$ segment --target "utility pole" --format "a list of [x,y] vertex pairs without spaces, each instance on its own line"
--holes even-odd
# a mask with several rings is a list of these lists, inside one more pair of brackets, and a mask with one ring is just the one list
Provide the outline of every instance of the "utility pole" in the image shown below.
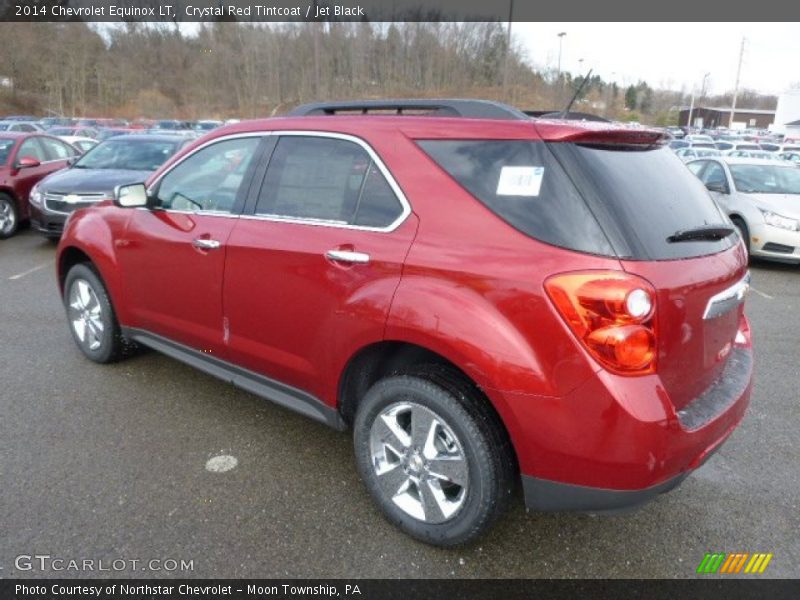
[[[695,87],[693,86],[692,90],[690,108],[688,116],[687,127],[690,128],[692,127],[692,118],[694,109],[695,95]],[[710,75],[710,71],[704,75],[702,82],[700,93],[700,97],[701,99],[705,97],[706,89],[706,80]]]
[[732,129],[736,106],[743,58],[746,38],[743,35],[740,48],[739,59],[735,84],[728,127]]
[[507,102],[508,98],[507,89],[510,59],[512,36],[513,8],[514,1],[510,0],[509,11],[509,18],[507,26],[507,35],[504,65],[502,87],[504,98]]

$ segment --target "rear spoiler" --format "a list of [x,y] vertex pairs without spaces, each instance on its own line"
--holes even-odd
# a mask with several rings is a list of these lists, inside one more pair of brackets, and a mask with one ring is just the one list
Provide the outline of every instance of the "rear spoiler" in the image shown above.
[[593,145],[631,146],[644,147],[662,146],[668,142],[669,135],[664,131],[650,128],[637,128],[598,122],[584,122],[579,129],[571,123],[543,120],[534,120],[534,126],[542,138],[552,141],[568,142]]

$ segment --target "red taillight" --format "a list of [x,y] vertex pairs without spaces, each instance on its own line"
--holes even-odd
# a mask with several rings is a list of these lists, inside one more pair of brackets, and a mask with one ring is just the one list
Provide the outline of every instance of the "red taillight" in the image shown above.
[[656,336],[654,328],[655,292],[651,284],[639,277],[616,271],[592,271],[561,274],[551,277],[544,284],[550,298],[573,332],[592,355],[604,366],[613,371],[629,375],[650,373],[655,371],[656,345]]

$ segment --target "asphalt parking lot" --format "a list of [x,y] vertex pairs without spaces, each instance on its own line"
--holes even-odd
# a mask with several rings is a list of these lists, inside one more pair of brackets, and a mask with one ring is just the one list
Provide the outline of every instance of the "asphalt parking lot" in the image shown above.
[[[473,546],[452,550],[433,549],[406,537],[383,520],[356,476],[350,438],[150,351],[113,366],[98,366],[83,358],[70,337],[55,283],[53,245],[27,230],[0,245],[0,577],[93,576],[90,572],[15,569],[16,556],[42,554],[69,559],[193,560],[191,572],[123,570],[119,576],[272,577],[692,577],[705,552],[770,552],[774,555],[765,576],[800,577],[800,443],[800,374],[797,345],[800,334],[800,267],[756,263],[751,266],[754,289],[747,301],[756,345],[756,383],[749,415],[723,448],[679,488],[629,516],[610,517],[562,514],[526,514],[520,499],[489,535]],[[235,456],[238,466],[224,473],[207,471],[207,460],[221,454]]]

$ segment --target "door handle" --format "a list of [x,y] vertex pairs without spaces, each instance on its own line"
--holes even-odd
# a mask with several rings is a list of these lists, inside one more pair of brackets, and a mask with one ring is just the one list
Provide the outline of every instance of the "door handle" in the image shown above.
[[218,249],[221,245],[219,241],[211,239],[197,238],[192,241],[192,245],[196,248],[207,250]]
[[359,264],[366,264],[370,262],[370,257],[368,254],[349,250],[330,250],[326,252],[325,256],[332,261]]

